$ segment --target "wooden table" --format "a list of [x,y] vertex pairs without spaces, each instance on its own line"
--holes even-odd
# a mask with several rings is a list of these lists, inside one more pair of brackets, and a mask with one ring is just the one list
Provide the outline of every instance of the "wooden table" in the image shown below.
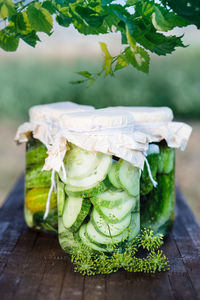
[[172,232],[165,242],[163,249],[170,260],[171,268],[169,272],[161,273],[157,273],[152,275],[128,273],[124,271],[104,276],[83,277],[74,272],[68,256],[63,253],[58,243],[56,235],[52,234],[39,233],[28,229],[24,222],[23,213],[23,178],[21,178],[8,197],[4,205],[0,210],[0,300],[12,300],[16,299],[23,300],[52,300],[62,299],[65,300],[77,300],[81,299],[88,300],[104,299],[111,300],[151,299],[160,300],[180,299],[181,300],[187,299],[191,300],[200,299],[200,229],[191,211],[184,200],[179,190],[177,190],[177,202],[176,221]]

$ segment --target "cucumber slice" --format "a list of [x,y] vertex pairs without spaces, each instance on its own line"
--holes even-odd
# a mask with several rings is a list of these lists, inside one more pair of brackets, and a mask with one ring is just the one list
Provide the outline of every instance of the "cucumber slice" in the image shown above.
[[98,232],[95,228],[91,221],[90,220],[86,226],[86,235],[90,241],[94,243],[99,246],[106,246],[111,247],[115,244],[117,244],[125,240],[128,236],[128,230],[125,230],[120,234],[116,236],[112,237],[113,236],[108,237]]
[[128,162],[124,160],[120,159],[118,167],[116,171],[117,172],[116,175],[121,185],[130,195],[135,196],[139,195],[140,183],[140,174],[139,169]]
[[119,181],[117,176],[116,175],[116,170],[118,167],[118,163],[113,161],[112,164],[111,168],[108,174],[109,181],[110,181],[113,186],[119,189],[121,188],[121,185]]
[[102,234],[108,237],[112,236],[113,237],[114,237],[120,234],[130,225],[131,219],[131,214],[129,214],[120,222],[116,224],[108,223],[100,216],[96,209],[95,208],[92,212],[91,217],[91,221],[97,231]]
[[81,225],[88,214],[90,209],[91,203],[86,199],[80,198],[82,197],[77,197],[69,196],[68,198],[67,196],[66,202],[65,204],[62,218],[64,227],[74,232],[78,230],[78,229]]
[[58,217],[58,234],[61,236],[65,234],[67,230],[64,226],[63,222],[62,217]]
[[83,224],[80,228],[78,234],[79,232],[79,236],[82,242],[87,246],[92,249],[96,251],[103,252],[108,252],[110,251],[106,248],[97,246],[96,244],[91,242],[88,238],[86,234],[86,224]]
[[[112,156],[111,155],[97,154],[98,160],[98,164],[95,163],[92,171],[91,174],[85,177],[79,178],[73,178],[69,177],[70,170],[68,170],[67,177],[65,182],[68,186],[68,189],[71,189],[71,191],[82,191],[90,189],[95,186],[99,183],[104,180],[108,172],[111,165],[112,160]],[[62,181],[64,182],[64,181],[62,173],[61,171],[59,174]],[[88,156],[85,156],[85,164],[87,164]]]
[[135,212],[131,214],[131,222],[129,228],[129,236],[128,241],[131,241],[132,240],[139,234],[140,230],[140,214],[139,212]]
[[65,202],[65,196],[64,185],[61,181],[60,183],[58,176],[57,179],[57,205],[58,213],[58,217],[62,216]]
[[135,208],[136,202],[136,198],[134,197],[128,196],[128,197],[124,199],[122,203],[120,203],[117,207],[113,208],[112,209],[100,206],[97,206],[95,207],[98,212],[100,215],[106,222],[111,223],[117,223],[121,221]]
[[71,195],[77,197],[88,198],[96,196],[96,195],[101,193],[106,190],[106,185],[105,187],[104,182],[102,182],[93,187],[90,189],[79,191],[79,189],[77,188],[72,187],[68,185],[65,186],[65,192],[69,195]]
[[65,232],[64,234],[60,234],[59,237],[59,242],[61,247],[66,253],[70,253],[72,248],[80,246],[79,245],[79,244],[75,239],[73,233],[66,229],[65,228]]
[[109,208],[113,208],[117,206],[127,198],[130,196],[125,191],[121,190],[114,190],[110,189],[102,193],[98,194],[94,197],[91,198],[91,200],[94,206],[101,206]]
[[95,155],[94,153],[84,150],[78,147],[74,147],[73,149],[67,152],[64,161],[67,177],[74,179],[77,179],[84,178],[92,174],[94,170],[97,166],[99,162],[99,154]]

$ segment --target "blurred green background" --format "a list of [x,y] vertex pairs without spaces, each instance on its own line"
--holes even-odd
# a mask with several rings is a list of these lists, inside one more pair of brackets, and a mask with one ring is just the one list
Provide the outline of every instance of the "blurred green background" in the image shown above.
[[97,71],[101,63],[98,56],[85,57],[77,56],[73,59],[61,58],[57,55],[44,59],[44,56],[23,55],[13,56],[0,56],[0,172],[0,205],[24,168],[24,146],[17,147],[13,141],[17,126],[28,119],[28,109],[34,105],[62,101],[73,101],[82,104],[89,104],[99,108],[107,106],[123,105],[166,106],[172,107],[176,120],[183,120],[193,126],[193,133],[185,152],[177,151],[177,179],[198,220],[200,221],[200,204],[199,200],[200,190],[199,182],[200,178],[200,107],[200,81],[199,77],[200,63],[200,54],[199,47],[192,46],[185,49],[178,50],[172,55],[165,57],[152,57],[149,75],[142,74],[130,67],[124,70],[118,71],[114,77],[100,78],[92,87],[88,88],[84,85],[72,85],[69,81],[80,79],[75,71]]
[[7,118],[18,120],[23,120],[28,117],[28,111],[29,107],[39,104],[61,101],[74,101],[81,104],[89,104],[99,108],[112,105],[133,105],[156,106],[168,106],[172,108],[175,116],[182,119],[199,119],[200,115],[200,92],[199,69],[200,53],[199,49],[192,48],[187,51],[178,51],[172,56],[168,56],[162,59],[153,57],[151,64],[149,76],[135,70],[131,67],[117,72],[115,77],[99,78],[92,87],[88,88],[83,84],[74,85],[69,82],[80,78],[80,76],[75,74],[75,71],[85,70],[96,71],[100,68],[100,63],[93,60],[76,60],[72,65],[62,61],[37,61],[28,59],[13,61],[6,61],[0,63],[0,117],[7,116]]

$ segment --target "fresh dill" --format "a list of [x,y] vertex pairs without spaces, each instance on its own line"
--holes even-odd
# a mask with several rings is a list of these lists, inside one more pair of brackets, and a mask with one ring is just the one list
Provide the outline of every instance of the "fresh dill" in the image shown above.
[[[162,250],[158,250],[163,243],[163,236],[159,234],[158,235],[154,235],[152,230],[144,229],[135,239],[125,245],[124,249],[117,247],[117,246],[113,248],[113,252],[108,254],[103,252],[95,252],[93,251],[83,244],[80,243],[78,247],[72,248],[71,253],[71,260],[74,265],[74,271],[80,273],[84,275],[109,274],[117,271],[123,269],[129,272],[135,272],[154,273],[157,271],[165,271],[169,270],[169,262],[167,258],[164,254]],[[141,256],[141,250],[146,253]]]

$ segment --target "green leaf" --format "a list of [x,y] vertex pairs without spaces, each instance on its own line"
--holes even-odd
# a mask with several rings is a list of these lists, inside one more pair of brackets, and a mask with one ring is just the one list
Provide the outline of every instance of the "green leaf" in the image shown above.
[[15,27],[16,32],[19,33],[24,34],[24,35],[31,32],[33,30],[29,22],[26,12],[25,11],[21,13],[19,13],[16,15],[14,15],[11,19],[11,23],[12,21]]
[[145,40],[141,41],[141,44],[147,49],[159,55],[165,55],[174,51],[176,47],[185,47],[182,42],[181,37],[182,39],[182,36],[178,37],[174,36],[166,36],[160,33],[149,32],[145,37]]
[[116,71],[128,66],[129,65],[129,61],[126,56],[127,55],[121,54],[119,56],[118,54],[117,61],[115,68],[115,72]]
[[1,30],[0,33],[0,46],[3,50],[8,51],[12,51],[10,52],[16,51],[16,50],[18,47],[19,42],[19,38],[17,38],[13,36],[12,36],[8,33],[7,33],[3,30]]
[[115,0],[101,0],[101,4],[104,6],[108,5]]
[[81,71],[76,73],[86,78],[91,78],[92,76],[92,74],[87,71]]
[[[94,26],[90,26],[87,22],[85,18],[88,18],[86,17],[87,16],[83,17],[76,11],[77,6],[75,4],[71,4],[69,5],[70,11],[69,9],[69,14],[72,18],[72,21],[75,28],[81,33],[86,35],[90,34],[94,34],[107,33],[107,26],[105,26],[102,22],[102,25],[100,26],[96,26],[96,23],[95,24],[93,23]],[[92,19],[89,20],[92,22]],[[83,11],[80,12],[83,13]],[[96,12],[95,13],[96,15]]]
[[33,47],[35,47],[37,42],[40,41],[40,40],[35,31],[34,31],[30,32],[31,33],[25,35],[21,35],[20,37],[24,42]]
[[68,17],[61,14],[60,14],[56,16],[56,20],[59,25],[65,27],[69,27],[70,23],[71,25],[72,19]]
[[0,18],[6,18],[15,14],[16,12],[14,5],[11,0],[0,0]]
[[29,6],[27,10],[27,15],[30,23],[32,27],[35,31],[44,32],[48,34],[50,34],[53,24],[53,20],[51,15],[48,11],[48,10],[42,7],[40,3],[36,3],[29,5]]
[[133,6],[138,3],[143,3],[143,0],[127,0],[126,2],[126,6]]
[[[180,37],[174,36],[166,36],[160,33],[157,33],[154,28],[151,24],[144,24],[144,22],[140,21],[136,22],[138,23],[133,22],[133,28],[132,32],[129,31],[130,39],[129,37],[129,42],[133,48],[133,44],[131,44],[131,40],[135,41],[141,45],[146,49],[150,50],[150,51],[159,55],[165,55],[174,51],[176,47],[185,47],[182,42],[181,38],[183,37],[181,35]],[[130,24],[128,28],[129,29],[130,28]]]
[[166,31],[171,30],[175,27],[183,27],[188,25],[189,24],[188,21],[177,15],[172,12],[170,12],[166,9],[163,7],[156,5],[154,7],[154,11],[152,15],[152,22],[155,28],[160,31]]
[[107,48],[107,45],[105,43],[101,42],[100,41],[100,46],[102,51],[104,54],[104,61],[103,68],[105,71],[105,75],[107,76],[108,74],[113,75],[112,66],[113,58],[110,54]]
[[52,1],[46,0],[48,1],[44,1],[42,4],[42,7],[49,11],[50,14],[55,14],[56,12],[56,8],[54,4],[53,5]]
[[74,81],[70,81],[71,84],[80,84],[85,82],[87,80],[78,80]]
[[54,1],[58,4],[64,4],[66,2],[63,0],[56,0]]
[[186,1],[180,0],[169,0],[165,1],[161,1],[163,2],[169,6],[176,14],[185,19],[191,24],[192,24],[196,25],[199,30],[200,28],[200,5],[199,0],[190,0]]
[[149,71],[149,66],[150,58],[148,53],[142,48],[138,46],[137,45],[135,49],[130,49],[132,48],[128,47],[125,49],[125,55],[127,62],[128,62],[133,65],[136,69],[145,73],[148,73]]
[[96,11],[91,9],[87,7],[78,6],[77,8],[76,6],[76,11],[83,20],[90,26],[95,27],[100,27],[103,23],[103,19],[104,21],[105,16],[103,16],[96,14]]

